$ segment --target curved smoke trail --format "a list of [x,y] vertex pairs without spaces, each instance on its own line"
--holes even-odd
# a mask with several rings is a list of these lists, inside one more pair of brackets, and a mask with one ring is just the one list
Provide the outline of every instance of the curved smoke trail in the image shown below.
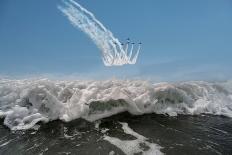
[[132,46],[132,50],[130,51],[130,55],[128,55],[128,44],[126,49],[124,49],[118,39],[113,36],[112,32],[105,28],[105,26],[99,21],[95,18],[94,14],[93,14],[84,8],[74,0],[68,0],[66,1],[61,1],[65,4],[62,6],[58,6],[58,8],[69,20],[74,27],[78,28],[89,36],[99,49],[101,50],[103,63],[107,66],[130,64],[135,64],[137,60],[138,54],[140,49],[140,45],[139,44],[138,50],[134,57],[132,59],[133,45]]

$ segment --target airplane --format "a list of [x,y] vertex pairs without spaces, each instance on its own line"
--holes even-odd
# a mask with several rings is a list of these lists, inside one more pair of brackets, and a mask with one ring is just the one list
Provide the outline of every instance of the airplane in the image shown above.
[[128,38],[126,40],[128,44],[130,42],[130,38]]

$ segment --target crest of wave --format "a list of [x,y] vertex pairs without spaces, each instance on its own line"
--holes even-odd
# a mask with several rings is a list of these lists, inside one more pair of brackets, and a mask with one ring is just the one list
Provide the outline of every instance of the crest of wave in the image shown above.
[[169,83],[159,83],[155,84],[145,81],[117,80],[95,81],[60,81],[44,79],[11,80],[3,79],[0,82],[0,117],[4,117],[4,124],[12,130],[19,130],[32,128],[34,126],[39,122],[48,122],[54,120],[70,121],[76,119],[81,118],[92,121],[111,116],[123,112],[127,111],[135,115],[139,115],[147,113],[167,114],[171,116],[175,116],[179,114],[195,115],[202,114],[211,114],[232,117],[232,82],[219,83],[197,82]]
[[64,6],[58,6],[58,8],[69,20],[74,27],[78,28],[90,37],[92,40],[101,51],[102,53],[102,59],[105,66],[118,66],[128,64],[135,64],[137,60],[140,50],[141,46],[139,43],[137,50],[134,50],[134,44],[131,44],[130,49],[129,47],[129,43],[127,43],[125,47],[120,43],[118,39],[113,36],[112,32],[105,28],[105,27],[100,21],[95,18],[94,14],[93,14],[84,8],[79,4],[76,1],[70,0],[66,1],[63,1]]

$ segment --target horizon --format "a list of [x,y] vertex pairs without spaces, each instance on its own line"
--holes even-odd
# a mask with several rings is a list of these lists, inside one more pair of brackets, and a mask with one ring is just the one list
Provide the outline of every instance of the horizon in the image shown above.
[[232,3],[228,0],[218,1],[214,0],[187,2],[181,0],[165,2],[159,1],[147,1],[142,3],[130,0],[126,1],[120,0],[116,2],[110,2],[106,0],[99,2],[87,0],[82,0],[76,1],[95,15],[114,35],[117,38],[121,41],[125,41],[129,37],[134,41],[143,43],[141,51],[136,64],[117,67],[107,67],[103,65],[101,58],[101,52],[89,38],[84,33],[72,26],[66,18],[56,7],[62,3],[56,0],[48,1],[36,1],[26,0],[22,2],[10,0],[4,0],[0,2],[0,16],[1,20],[0,25],[0,50],[1,54],[0,61],[0,76],[5,77],[42,76],[46,75],[51,76],[77,77],[81,78],[108,79],[114,78],[125,79],[141,78],[142,79],[151,79],[157,81],[176,81],[199,80],[213,81],[230,80],[232,77],[231,67],[232,46],[231,42],[232,38],[232,21],[230,20],[232,16]]

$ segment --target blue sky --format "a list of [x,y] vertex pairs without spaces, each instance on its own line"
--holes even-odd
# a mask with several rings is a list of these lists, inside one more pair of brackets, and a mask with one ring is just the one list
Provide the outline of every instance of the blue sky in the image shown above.
[[129,65],[121,67],[105,67],[102,62],[100,52],[94,44],[84,33],[73,27],[62,13],[56,8],[62,2],[58,0],[25,0],[21,1],[9,0],[0,0],[0,75],[7,75],[11,76],[22,75],[44,75],[44,74],[87,77],[94,78],[109,78],[113,77],[126,78],[130,78],[134,77],[138,78],[153,79],[158,81],[187,80],[218,80],[231,79],[232,75],[232,8],[232,0],[194,0],[190,1],[182,0],[146,0],[142,1],[130,0],[119,0],[115,1],[103,0],[82,0],[76,1],[93,13],[97,18],[121,40],[125,40],[128,37],[137,42],[143,42],[142,50],[136,65]]

